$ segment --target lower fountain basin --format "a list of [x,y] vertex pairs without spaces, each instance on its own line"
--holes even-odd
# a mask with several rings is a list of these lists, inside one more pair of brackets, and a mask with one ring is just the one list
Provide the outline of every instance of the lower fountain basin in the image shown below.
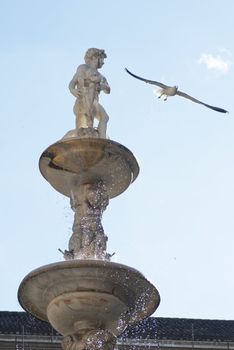
[[40,319],[51,323],[54,328],[63,335],[74,334],[82,334],[93,329],[104,329],[109,331],[116,335],[121,334],[128,325],[135,323],[149,316],[155,311],[159,304],[160,298],[158,291],[141,273],[134,269],[124,265],[106,261],[96,260],[70,260],[47,265],[39,268],[29,273],[21,283],[18,293],[18,298],[21,305],[24,309]]
[[128,312],[127,306],[117,298],[110,294],[105,293],[91,292],[85,292],[80,292],[66,293],[57,297],[49,303],[47,310],[47,316],[49,321],[52,326],[65,336],[71,334],[77,334],[82,335],[93,329],[107,329],[116,335],[123,332],[127,324]]

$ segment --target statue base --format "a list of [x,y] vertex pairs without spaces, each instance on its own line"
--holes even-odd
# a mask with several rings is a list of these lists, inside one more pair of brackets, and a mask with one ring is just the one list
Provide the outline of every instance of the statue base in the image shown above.
[[139,166],[132,152],[122,145],[111,140],[94,138],[67,138],[55,143],[47,148],[42,154],[39,161],[39,167],[42,174],[49,183],[58,191],[66,196],[71,197],[71,194],[75,189],[84,184],[91,183],[101,180],[106,186],[109,198],[112,198],[124,192],[128,187],[136,178],[139,172]]

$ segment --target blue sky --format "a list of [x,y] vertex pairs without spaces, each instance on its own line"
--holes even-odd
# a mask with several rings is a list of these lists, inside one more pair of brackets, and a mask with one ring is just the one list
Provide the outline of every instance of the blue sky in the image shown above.
[[[0,141],[2,170],[0,174],[2,203],[0,272],[1,286],[0,310],[22,310],[17,301],[17,289],[24,276],[33,269],[63,259],[57,248],[66,249],[71,230],[73,216],[67,199],[52,189],[39,173],[38,160],[44,149],[58,140],[75,125],[73,111],[74,97],[69,93],[68,85],[78,65],[82,63],[85,51],[90,47],[104,48],[108,56],[101,72],[107,78],[112,90],[110,95],[101,95],[100,101],[110,116],[108,135],[112,140],[122,143],[134,153],[140,164],[140,175],[125,193],[111,201],[103,217],[105,232],[109,236],[108,251],[117,253],[112,260],[139,269],[160,291],[162,302],[155,315],[163,317],[184,317],[222,319],[234,319],[234,280],[232,274],[234,263],[234,141],[233,57],[234,51],[233,34],[234,1],[182,1],[164,2],[155,0],[141,1],[77,1],[68,0],[1,1],[0,14],[1,100],[0,108],[2,129]],[[173,97],[166,102],[156,99],[153,87],[136,80],[126,74],[124,67],[139,75],[173,85],[203,101],[230,110],[229,115],[223,115],[179,97]]]

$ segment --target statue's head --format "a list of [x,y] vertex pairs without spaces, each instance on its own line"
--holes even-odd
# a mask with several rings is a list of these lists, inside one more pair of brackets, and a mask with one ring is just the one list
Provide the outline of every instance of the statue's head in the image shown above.
[[86,52],[84,59],[86,64],[90,64],[93,60],[97,60],[98,62],[98,67],[96,68],[101,68],[104,63],[104,59],[107,57],[105,51],[102,49],[93,48],[89,48]]

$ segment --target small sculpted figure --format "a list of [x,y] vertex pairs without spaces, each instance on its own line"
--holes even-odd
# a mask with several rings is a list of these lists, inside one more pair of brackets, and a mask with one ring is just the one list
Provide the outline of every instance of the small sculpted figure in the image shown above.
[[86,64],[82,64],[78,67],[76,72],[69,85],[70,92],[76,97],[76,101],[73,110],[76,117],[76,130],[78,134],[81,129],[88,129],[90,130],[94,128],[94,117],[99,121],[97,128],[99,138],[106,138],[107,123],[109,118],[104,108],[99,103],[99,95],[102,90],[108,95],[110,92],[110,88],[105,77],[101,75],[97,70],[103,67],[105,57],[107,57],[104,50],[93,48],[87,49],[84,59]]
[[106,187],[102,181],[96,181],[98,182],[85,184],[72,193],[70,200],[71,206],[75,214],[74,217],[74,223],[72,229],[73,233],[69,242],[69,251],[62,252],[65,259],[84,258],[90,258],[90,257],[109,260],[112,255],[106,254],[106,247],[107,237],[104,232],[101,221],[103,213],[109,202],[108,193]]

